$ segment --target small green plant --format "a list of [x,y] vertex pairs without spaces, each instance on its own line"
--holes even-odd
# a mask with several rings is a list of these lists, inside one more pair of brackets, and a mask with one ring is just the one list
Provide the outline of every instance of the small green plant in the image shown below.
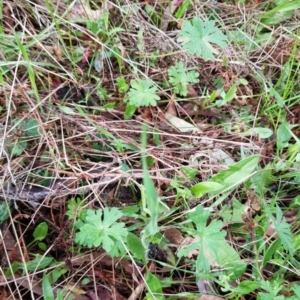
[[120,77],[116,79],[116,84],[118,87],[118,92],[121,93],[126,93],[128,91],[129,87],[129,86],[126,82],[125,78],[124,77]]
[[[57,264],[56,260],[51,256],[46,256],[38,254],[33,254],[31,255],[35,258],[24,263],[22,262],[15,262],[11,265],[12,267],[12,271],[22,270],[22,274],[25,275],[27,271],[28,272],[32,272],[31,271],[35,272],[39,270],[42,270],[50,266]],[[11,275],[11,271],[9,268],[7,271],[7,275]]]
[[216,105],[217,107],[221,107],[227,104],[228,103],[232,100],[233,100],[236,95],[237,89],[236,85],[234,85],[227,91],[229,92],[225,92],[225,91],[222,87],[219,92],[219,93],[222,99],[223,100],[218,100],[216,101]]
[[77,219],[81,220],[83,219],[86,212],[86,210],[82,208],[86,205],[85,204],[84,202],[81,198],[77,197],[76,199],[71,199],[69,200],[67,205],[68,209],[66,214],[69,219],[72,220],[77,220]]
[[188,10],[192,5],[191,1],[189,0],[183,0],[182,2],[178,1],[177,3],[180,3],[179,7],[176,9],[175,16],[176,19],[180,19],[186,14]]
[[260,21],[264,24],[268,26],[271,26],[276,25],[284,21],[289,19],[293,15],[294,11],[299,9],[300,8],[300,4],[298,0],[290,1],[278,0],[273,2],[276,6],[273,9],[269,10],[262,15]]
[[137,107],[142,106],[150,106],[148,105],[156,106],[156,102],[160,100],[160,97],[156,94],[157,92],[157,88],[152,81],[148,80],[144,80],[139,79],[135,80],[131,80],[131,85],[130,89],[128,93],[128,98],[129,104],[137,106]]
[[189,72],[183,62],[178,62],[176,65],[171,67],[168,71],[169,79],[169,83],[173,85],[174,87],[174,92],[182,96],[186,96],[188,91],[187,89],[190,84],[197,83],[199,82],[199,73],[193,70]]
[[155,25],[158,26],[159,26],[161,19],[161,18],[157,13],[155,10],[155,7],[151,5],[147,4],[145,6],[145,11],[149,16],[152,20]]
[[283,246],[286,251],[287,251],[293,256],[295,249],[294,250],[293,240],[293,236],[290,228],[290,224],[287,223],[282,211],[278,205],[276,205],[276,218],[272,221],[274,222],[274,226]]
[[8,147],[11,155],[21,155],[26,149],[28,144],[27,141],[28,138],[35,138],[41,135],[38,129],[39,127],[37,120],[33,119],[23,120],[15,119],[12,123],[14,126],[13,132],[21,137],[13,143],[10,143]]
[[141,139],[143,151],[142,159],[143,171],[143,182],[142,197],[142,201],[143,211],[149,215],[150,219],[144,231],[145,239],[151,239],[159,230],[158,223],[158,219],[160,208],[159,197],[155,188],[153,180],[150,177],[148,169],[146,152],[147,138],[147,126],[143,126],[143,130],[142,132]]
[[13,206],[13,202],[12,201],[8,202],[4,201],[1,201],[0,204],[0,225],[10,217],[10,212]]
[[45,239],[48,233],[48,224],[45,222],[41,222],[35,229],[33,233],[34,240],[28,245],[28,247],[38,241],[39,241],[38,246],[41,249],[45,251],[47,247],[46,247],[45,243],[40,242]]
[[125,224],[121,222],[115,222],[122,217],[122,212],[115,207],[110,209],[106,207],[107,208],[97,210],[87,209],[86,214],[83,219],[76,222],[76,228],[80,231],[75,234],[75,242],[83,246],[86,246],[90,248],[102,246],[105,251],[112,257],[124,255],[125,251],[123,240],[126,240],[127,235],[129,231],[125,228]]
[[208,274],[210,271],[210,265],[217,265],[225,269],[227,274],[232,279],[238,278],[245,270],[246,264],[242,262],[239,255],[228,243],[225,238],[227,232],[221,229],[224,224],[220,221],[214,220],[207,226],[207,222],[210,215],[209,211],[204,209],[201,205],[198,205],[195,211],[189,214],[188,219],[195,224],[196,228],[194,229],[188,229],[189,235],[194,237],[194,241],[188,246],[179,250],[178,255],[180,257],[190,255],[191,251],[198,250],[199,252],[196,263],[196,271],[200,273],[202,272]]
[[44,273],[43,275],[42,282],[42,286],[43,296],[45,300],[61,300],[66,299],[71,300],[75,299],[73,295],[69,296],[66,298],[67,291],[60,289],[56,288],[54,292],[54,290],[52,285],[58,281],[59,277],[60,277],[67,272],[67,269],[59,267],[58,267],[48,274]]
[[[192,193],[197,197],[202,197],[204,194],[209,193],[212,195],[217,195],[220,193],[227,192],[233,188],[238,186],[243,183],[247,180],[253,175],[258,163],[259,159],[259,155],[252,155],[232,165],[226,170],[221,171],[217,174],[209,179],[208,181],[198,183],[191,187]],[[212,206],[216,206],[215,202]]]
[[178,42],[182,43],[185,49],[187,49],[189,54],[194,55],[201,56],[205,61],[210,60],[215,60],[215,55],[220,53],[212,44],[218,45],[219,47],[223,48],[227,47],[227,38],[215,25],[215,21],[209,20],[205,22],[198,17],[194,17],[191,21],[184,21],[178,37]]

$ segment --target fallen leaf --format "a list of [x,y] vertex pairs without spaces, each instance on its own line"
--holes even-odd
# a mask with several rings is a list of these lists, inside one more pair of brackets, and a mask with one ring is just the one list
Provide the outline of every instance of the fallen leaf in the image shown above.
[[201,297],[196,299],[197,300],[223,300],[226,298],[221,298],[217,296],[211,295],[202,295]]
[[122,66],[125,66],[126,60],[125,61],[126,55],[126,50],[122,43],[120,42],[121,43],[117,44],[117,46],[121,53],[122,62]]
[[187,97],[189,97],[193,98],[198,97],[198,93],[195,89],[194,87],[190,86],[188,86],[187,91]]
[[176,104],[173,98],[176,96],[174,95],[173,95],[169,102],[167,106],[166,113],[171,114],[169,115],[176,116],[177,118],[177,113]]
[[[90,9],[88,5],[82,1],[77,1],[71,9],[68,14],[70,20],[81,19],[97,20],[101,18],[103,14],[103,10],[102,9],[94,10]],[[109,8],[108,6],[107,9],[109,9],[113,6],[111,6],[108,1]]]
[[[67,15],[69,19],[73,21],[77,19],[78,20],[82,19],[95,20],[95,21],[100,19],[103,15],[103,9],[92,10],[84,0],[80,1],[73,1],[68,7],[63,1],[59,0],[52,0],[53,4],[57,6],[60,13],[65,13],[67,10]],[[39,0],[38,4],[46,8],[47,10],[47,7],[45,3],[45,1]],[[108,1],[105,8],[105,10],[109,10],[113,7]]]
[[[209,298],[201,298],[205,296],[212,297],[216,297],[211,294],[215,294],[214,288],[214,284],[212,280],[200,278],[197,283],[197,284],[200,294],[204,295],[200,298],[198,299],[211,299]],[[217,297],[217,299],[221,299],[219,298]]]
[[[0,248],[0,252],[2,259],[2,265],[6,264],[7,262],[6,260],[8,259],[10,264],[16,261],[22,261],[20,250],[16,241],[14,237],[9,229],[7,220],[5,222],[1,224],[2,228],[1,227],[2,235],[2,242],[1,240],[2,247]],[[5,252],[4,250],[3,248],[5,248]],[[5,264],[4,262],[5,259]]]
[[4,30],[6,33],[10,33],[12,30],[14,26],[14,21],[12,17],[11,17],[13,12],[12,11],[11,7],[10,7],[7,5],[6,4],[3,8],[2,13],[2,20],[4,28]]
[[63,57],[62,56],[62,52],[59,46],[58,45],[54,45],[53,47],[53,51],[55,55],[59,58]]
[[165,113],[166,118],[167,118],[171,125],[178,129],[181,132],[187,132],[191,131],[200,133],[201,131],[199,128],[184,120],[172,115],[168,113]]
[[180,245],[184,240],[184,238],[181,232],[181,231],[176,228],[169,228],[165,230],[164,234],[167,239],[168,239],[171,244]]

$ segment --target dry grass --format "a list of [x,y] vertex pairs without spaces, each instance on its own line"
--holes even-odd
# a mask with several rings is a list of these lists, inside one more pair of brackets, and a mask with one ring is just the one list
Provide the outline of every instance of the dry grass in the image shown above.
[[[221,161],[211,155],[217,148],[235,161],[240,160],[241,154],[261,154],[262,165],[274,157],[274,151],[266,149],[265,143],[256,136],[241,137],[239,133],[258,126],[272,126],[278,122],[278,111],[274,106],[274,96],[265,101],[270,82],[276,83],[291,53],[295,60],[299,59],[298,48],[299,38],[295,33],[299,28],[296,14],[279,28],[266,27],[268,38],[262,32],[260,41],[255,35],[260,27],[259,17],[268,4],[245,7],[232,4],[203,2],[195,4],[184,15],[185,19],[200,15],[204,19],[214,17],[231,40],[231,45],[214,62],[190,57],[175,40],[179,30],[172,15],[167,32],[157,27],[145,12],[144,4],[127,1],[122,5],[105,1],[98,10],[79,3],[48,2],[39,0],[35,2],[25,1],[3,2],[3,21],[0,53],[1,61],[0,96],[1,114],[0,167],[2,196],[8,184],[19,189],[46,186],[58,180],[69,178],[73,180],[69,195],[45,198],[41,204],[35,207],[19,201],[7,221],[1,225],[1,295],[2,299],[43,299],[42,274],[64,267],[67,271],[53,287],[54,293],[60,288],[66,288],[65,300],[72,294],[77,299],[95,299],[94,291],[100,299],[143,299],[140,295],[134,295],[133,288],[139,286],[145,273],[132,257],[112,260],[104,251],[80,249],[74,243],[74,223],[65,216],[68,210],[67,201],[82,185],[90,187],[90,192],[81,196],[85,207],[126,206],[136,205],[143,174],[141,162],[142,150],[140,138],[143,122],[148,124],[147,156],[152,160],[150,173],[158,192],[172,213],[166,220],[166,226],[182,219],[199,201],[194,199],[177,203],[175,190],[167,191],[174,176],[182,178],[182,186],[190,187],[189,179],[184,176],[183,169],[189,167],[199,170],[194,182],[206,180],[224,168]],[[158,106],[138,109],[132,119],[124,121],[125,104],[116,84],[121,69],[126,82],[136,78],[152,79],[159,87],[162,100]],[[163,88],[162,82],[167,80],[167,69],[179,60],[200,72],[200,83],[193,86],[186,99],[175,99],[170,88]],[[206,99],[215,88],[215,79],[222,79],[227,90],[241,78],[247,80],[248,84],[239,86],[237,96],[232,103],[218,109]],[[188,265],[178,265],[173,285],[165,290],[166,295],[187,291],[193,297],[198,297],[198,288],[195,284],[195,274]],[[116,27],[126,29],[114,36],[93,33],[81,19],[86,12],[95,17],[103,16],[106,10],[109,14],[108,31]],[[54,257],[57,263],[44,268],[19,272],[6,275],[3,268],[12,268],[14,262],[26,262],[33,259],[38,252],[44,257]],[[35,244],[29,247],[34,229],[44,220],[49,224],[49,232],[45,240],[48,249],[43,252]],[[194,132],[181,132],[165,118],[172,109],[180,119],[186,119],[199,129]],[[295,124],[299,120],[299,101],[291,101],[286,112]],[[84,62],[84,54],[92,62],[100,54],[105,57],[101,71],[97,72],[92,64]],[[61,100],[58,93],[63,86],[75,87],[73,98]],[[97,184],[103,175],[96,171],[103,166],[111,180],[99,188]],[[25,125],[31,120],[36,120],[38,135],[29,135]],[[273,112],[271,121],[260,112],[269,106]],[[140,222],[129,216],[127,222],[139,231]],[[247,200],[242,191],[236,190],[235,195]],[[211,199],[203,198],[200,203],[209,206]],[[82,90],[88,96],[86,102],[82,101]],[[82,281],[85,277],[90,280],[83,288]],[[78,291],[90,292],[80,298]],[[126,172],[118,166],[127,167],[132,171]],[[164,277],[164,271],[158,270],[159,276]],[[92,7],[98,7],[99,3],[91,3]],[[12,153],[15,146],[20,153]],[[156,6],[166,9],[167,4]]]

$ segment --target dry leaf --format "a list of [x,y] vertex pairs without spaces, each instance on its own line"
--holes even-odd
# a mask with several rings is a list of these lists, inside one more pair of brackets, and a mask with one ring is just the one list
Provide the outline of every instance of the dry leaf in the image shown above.
[[195,89],[194,87],[190,86],[188,86],[187,91],[187,97],[189,97],[193,98],[198,97],[198,93]]
[[167,239],[168,239],[171,244],[180,245],[184,240],[184,238],[181,232],[181,231],[176,228],[170,228],[166,230],[165,230],[164,234]]
[[213,281],[212,280],[200,278],[197,283],[198,288],[200,293],[200,294],[204,295],[200,298],[201,300],[203,296],[208,296],[206,295],[212,296],[212,294],[215,294],[214,285]]
[[201,296],[202,297],[195,299],[198,300],[224,300],[224,298],[221,298],[217,296],[211,295],[205,295]]
[[173,98],[176,96],[174,95],[173,95],[169,102],[167,106],[166,113],[167,113],[176,117],[177,117],[177,113],[176,104]]
[[12,9],[8,6],[6,4],[3,8],[2,13],[2,20],[4,28],[4,30],[6,33],[10,33],[12,30],[14,26],[14,21],[12,17],[11,18],[12,13]]
[[91,10],[88,6],[87,4],[83,3],[83,1],[77,1],[71,9],[68,14],[70,20],[79,19],[83,19],[96,20],[101,18],[103,14],[103,10],[101,9],[95,10]]
[[63,57],[62,56],[62,52],[59,46],[58,45],[54,45],[53,47],[53,51],[55,55],[59,58]]
[[201,130],[197,127],[186,121],[170,114],[169,113],[165,113],[165,116],[171,125],[178,129],[181,132],[190,132],[190,131],[194,132],[201,133]]
[[269,225],[268,229],[265,232],[265,236],[269,237],[278,238],[278,236],[276,232],[276,230],[273,223],[271,222]]
[[[70,20],[80,19],[97,20],[101,18],[103,14],[103,9],[94,10],[90,9],[86,1],[82,0],[77,0],[75,3],[73,2],[68,6],[65,5],[63,1],[57,0],[52,0],[54,5],[60,6],[58,8],[59,12],[64,14],[67,10],[67,16],[68,16]],[[39,0],[38,4],[46,8],[45,1]],[[113,7],[108,1],[107,3],[107,7],[106,5],[105,10],[109,10]]]
[[125,66],[126,60],[125,62],[126,54],[126,50],[122,43],[120,42],[121,43],[117,44],[117,46],[121,53],[122,62],[122,66]]

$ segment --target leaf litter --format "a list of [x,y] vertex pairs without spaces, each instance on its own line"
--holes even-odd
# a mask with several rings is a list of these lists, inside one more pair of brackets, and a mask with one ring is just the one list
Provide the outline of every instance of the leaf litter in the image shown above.
[[[235,275],[229,272],[235,265],[226,259],[226,255],[236,262],[243,256],[251,260],[259,254],[257,246],[249,249],[249,243],[255,244],[260,212],[266,206],[262,203],[251,208],[251,214],[247,210],[253,203],[247,203],[250,192],[261,196],[246,179],[256,175],[255,164],[246,159],[260,154],[259,163],[268,164],[268,157],[275,157],[276,145],[271,142],[269,148],[261,152],[272,130],[262,130],[272,126],[270,121],[249,128],[247,117],[255,114],[260,102],[260,79],[255,75],[267,59],[273,62],[267,71],[275,76],[287,60],[292,44],[285,44],[276,52],[272,45],[262,47],[264,55],[254,51],[250,59],[255,60],[254,64],[232,59],[240,54],[237,49],[230,49],[227,62],[216,59],[225,45],[223,32],[213,30],[216,21],[208,21],[206,30],[212,37],[207,40],[200,38],[198,48],[188,42],[189,35],[183,35],[179,41],[186,45],[190,53],[203,54],[202,58],[187,55],[173,37],[172,21],[162,22],[163,33],[151,24],[151,18],[133,9],[130,20],[123,21],[124,8],[113,6],[91,9],[85,2],[69,5],[65,27],[60,33],[63,40],[49,36],[40,42],[46,46],[63,43],[59,54],[49,58],[43,47],[28,46],[27,50],[31,60],[41,63],[42,69],[35,78],[41,99],[39,103],[29,86],[25,68],[16,69],[15,77],[5,76],[6,83],[1,86],[1,121],[4,125],[1,155],[1,174],[5,188],[9,183],[21,187],[31,185],[46,186],[55,179],[72,177],[75,181],[68,196],[44,199],[37,209],[22,202],[10,210],[13,217],[1,230],[10,231],[15,235],[4,235],[3,245],[11,246],[13,238],[15,246],[0,253],[5,259],[0,267],[18,265],[14,282],[25,289],[24,296],[31,287],[20,282],[19,277],[27,275],[36,288],[30,293],[40,296],[44,295],[47,278],[36,271],[47,266],[55,273],[58,269],[57,265],[62,264],[67,276],[56,275],[60,286],[68,296],[80,297],[80,290],[90,299],[102,297],[121,299],[143,299],[143,295],[152,299],[151,291],[157,292],[156,299],[163,299],[157,277],[164,283],[163,291],[165,295],[175,295],[183,291],[192,299],[218,299],[212,293],[222,294],[222,285],[216,286],[212,279],[198,279],[199,272],[216,274],[224,268],[227,276],[239,275],[241,280],[248,279],[244,261]],[[95,249],[77,248],[76,238],[86,245],[86,239],[97,233],[96,224],[106,223],[106,216],[117,207],[123,212],[109,220],[106,234],[121,243],[114,235],[115,226],[126,224],[137,237],[141,237],[147,212],[141,210],[139,201],[142,197],[140,189],[143,176],[141,141],[142,125],[148,123],[146,152],[150,178],[155,184],[155,190],[166,210],[160,207],[159,226],[175,226],[179,238],[173,241],[166,232],[155,236],[155,244],[144,250],[151,252],[143,261],[133,242],[128,250],[140,258],[136,260],[129,256],[112,258],[106,253],[111,252],[114,243],[108,238],[103,240],[108,246]],[[111,11],[112,22],[126,27],[126,31],[120,32],[113,44],[119,43],[115,50],[126,49],[114,57],[107,55],[99,64],[99,52],[89,52],[90,47],[102,48],[109,36],[87,32],[87,23],[82,24],[80,19],[85,19],[87,14],[101,20],[105,15],[105,9]],[[270,225],[265,225],[269,238],[280,238],[285,251],[295,253],[290,226],[284,219],[289,211],[277,205],[268,213]],[[169,92],[157,88],[156,84],[165,80],[178,62],[192,67],[194,76],[184,76],[184,91],[179,89]],[[118,180],[113,184],[72,198],[72,190],[79,189],[84,184],[92,186],[99,178],[92,172],[102,164],[109,169],[117,167],[123,170],[111,172]],[[123,120],[127,108],[115,84],[120,68],[126,81],[133,89],[128,94],[130,103],[137,106],[129,120]],[[33,6],[41,14],[34,15],[25,10],[30,22],[29,40],[41,30],[37,24],[42,24],[42,18],[51,22],[44,1],[39,1],[41,7]],[[71,220],[76,220],[85,206],[94,211],[104,211],[103,215],[95,213],[92,220],[83,215],[81,220],[88,221],[77,234]],[[34,240],[34,228],[46,221],[50,232],[41,240],[48,250]],[[82,44],[85,50],[76,65],[69,63],[68,58],[76,44]],[[27,132],[16,128],[7,116],[29,125]],[[186,216],[195,223],[197,230],[179,226]],[[193,22],[185,21],[183,31],[189,26],[195,26],[190,32],[194,32],[202,21],[194,18]],[[14,24],[5,8],[6,32],[10,33]],[[265,259],[264,266],[259,270],[265,279],[271,260]],[[233,217],[224,221],[222,211],[233,214],[242,213],[242,218]],[[262,189],[272,183],[271,178],[258,178],[263,183],[256,187]],[[286,147],[291,141],[290,128],[281,140]],[[124,248],[119,244],[114,256],[124,255]],[[204,96],[207,90],[218,90],[220,94]],[[219,8],[225,17],[229,7],[221,5]],[[4,46],[2,55],[8,60],[10,52]],[[177,257],[180,252],[176,267],[172,263],[172,255]],[[298,103],[294,104],[288,111],[297,112]],[[54,6],[61,10],[67,8],[54,1]],[[22,24],[23,16],[17,13],[17,21]],[[127,57],[140,63],[140,70]],[[99,287],[93,287],[100,282],[110,291]],[[3,283],[8,283],[13,277],[7,275]],[[26,32],[25,28],[19,25],[18,32]],[[172,114],[167,107],[173,100]],[[196,176],[192,176],[189,169],[197,170]],[[222,101],[219,106],[213,106],[215,100]],[[242,186],[233,189],[234,184],[242,182]],[[71,200],[73,205],[72,214],[68,209]],[[65,33],[66,27],[72,31],[71,36]],[[8,144],[17,146],[13,152]],[[91,242],[101,245],[95,237]],[[87,34],[87,40],[77,32]],[[212,193],[208,196],[206,192],[207,186]],[[279,103],[283,97],[276,93]],[[162,271],[165,265],[170,273]],[[274,239],[273,248],[279,247]],[[122,222],[114,224],[120,216]],[[219,184],[213,191],[212,184]],[[55,12],[59,18],[63,13]],[[15,13],[18,7],[11,7]],[[9,293],[4,287],[2,292]],[[137,74],[147,76],[139,78]]]

